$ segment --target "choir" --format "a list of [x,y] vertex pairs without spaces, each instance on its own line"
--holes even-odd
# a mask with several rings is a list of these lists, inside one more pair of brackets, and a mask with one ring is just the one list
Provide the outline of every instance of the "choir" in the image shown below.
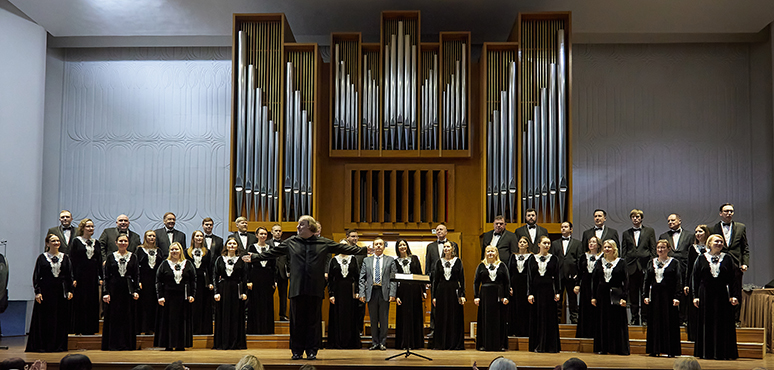
[[[371,249],[357,247],[357,231],[347,229],[347,239],[340,245],[306,231],[320,224],[307,215],[299,221],[299,235],[287,243],[280,241],[281,227],[275,225],[270,240],[268,230],[260,226],[253,235],[245,232],[245,219],[236,219],[239,230],[224,241],[212,234],[212,219],[203,221],[204,231],[193,231],[188,249],[178,240],[186,235],[174,229],[174,213],[164,215],[165,228],[145,231],[141,245],[137,234],[130,231],[128,217],[120,215],[115,228],[106,229],[98,240],[94,238],[94,221],[85,218],[74,228],[69,211],[61,211],[62,226],[50,229],[45,239],[46,251],[36,261],[32,282],[36,293],[27,352],[67,351],[67,333],[88,334],[98,333],[100,293],[104,317],[102,350],[135,350],[137,333],[154,334],[154,345],[175,351],[191,347],[193,334],[214,334],[214,349],[246,349],[246,334],[274,334],[274,291],[295,265],[279,266],[275,258],[299,252],[296,244],[318,246],[320,255],[341,252],[325,260],[329,303],[328,348],[361,348],[362,301],[380,312],[372,316],[373,349],[384,349],[386,335],[385,322],[391,301],[397,302],[395,347],[404,350],[424,347],[424,299],[430,294],[433,313],[429,347],[441,350],[464,350],[465,273],[457,245],[446,239],[445,225],[436,227],[438,241],[428,244],[424,267],[403,238],[394,243],[394,258],[381,254],[389,245],[379,238]],[[532,221],[516,234],[506,231],[503,218],[496,218],[494,229],[482,237],[482,259],[473,276],[474,304],[478,306],[476,348],[485,351],[502,351],[508,349],[508,336],[529,337],[529,351],[560,352],[559,328],[565,291],[578,338],[593,338],[595,353],[629,355],[627,307],[631,309],[632,322],[647,324],[646,352],[652,356],[680,356],[680,326],[687,323],[688,339],[695,341],[694,354],[700,358],[737,359],[735,316],[740,297],[742,275],[750,258],[744,225],[733,221],[733,205],[725,204],[720,207],[722,222],[710,229],[707,225],[697,225],[692,236],[682,231],[679,214],[668,217],[669,231],[656,239],[652,228],[642,226],[643,211],[635,209],[630,214],[634,227],[625,231],[619,248],[617,231],[605,226],[606,211],[595,210],[595,227],[584,232],[582,242],[572,238],[572,222],[562,222],[562,238],[553,242],[535,223],[535,210],[526,210]],[[395,282],[395,274],[423,274],[431,275],[430,285]],[[316,338],[295,339],[308,344],[293,351],[295,360],[304,350],[314,360],[319,345]],[[316,298],[319,282],[298,288],[290,277],[291,297],[299,300],[297,289],[308,289],[301,293]],[[301,310],[291,301],[291,327],[294,310]],[[319,258],[299,262],[319,265]]]

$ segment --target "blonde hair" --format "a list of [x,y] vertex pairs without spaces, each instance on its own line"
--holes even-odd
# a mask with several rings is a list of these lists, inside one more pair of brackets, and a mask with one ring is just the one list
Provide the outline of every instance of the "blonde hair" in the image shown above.
[[[181,253],[180,254],[179,261],[182,261],[186,259],[184,254],[182,245],[178,242],[175,242],[170,245],[169,250],[171,251],[172,248],[176,246],[179,248]],[[171,253],[168,253],[167,259],[168,261],[171,257]]]
[[617,243],[612,239],[608,239],[603,242],[603,248],[605,245],[609,245],[613,247],[614,259],[619,257],[619,253]]
[[157,249],[157,239],[154,243],[152,247],[149,247],[147,236],[149,233],[153,233],[156,238],[158,238],[154,230],[148,230],[144,233],[143,238],[143,244],[140,246],[146,249]]
[[[486,251],[490,249],[490,248],[495,250],[495,260],[494,262],[495,264],[501,262],[499,258],[499,251],[496,246],[489,245],[485,247],[485,255],[486,253]],[[486,256],[485,257],[485,258],[480,262],[484,264],[488,262],[487,261]]]
[[256,356],[248,354],[241,358],[235,366],[235,370],[245,370],[248,365],[254,370],[265,370],[261,362]]
[[[204,233],[200,230],[195,230],[192,234],[191,241],[189,247],[187,251],[189,255],[193,256],[193,252],[195,241],[195,237],[196,233],[200,233],[204,237]],[[208,249],[205,241],[203,239],[202,242],[202,247],[201,245],[202,252],[202,256],[206,256],[207,252],[208,254]]]

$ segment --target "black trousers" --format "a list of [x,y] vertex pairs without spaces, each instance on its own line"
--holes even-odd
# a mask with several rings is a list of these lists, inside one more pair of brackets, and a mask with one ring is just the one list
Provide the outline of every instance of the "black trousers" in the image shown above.
[[565,291],[566,293],[567,304],[569,307],[569,311],[570,313],[569,320],[565,320],[565,323],[576,323],[578,318],[578,309],[577,296],[573,291],[575,284],[575,279],[561,279],[561,289],[559,293],[561,298],[561,304],[557,304],[558,310],[558,314],[559,322],[562,322],[561,319],[564,312],[565,302]]
[[[630,309],[632,320],[637,319],[641,324],[640,317],[640,303],[642,299],[642,294],[644,274],[642,270],[636,270],[631,274],[629,276],[629,288],[628,297],[630,305]],[[642,321],[646,321],[647,319],[645,310],[642,310]]]
[[290,349],[295,354],[302,354],[305,350],[308,354],[317,352],[321,346],[322,340],[322,328],[321,324],[322,318],[322,298],[317,296],[301,295],[290,299]]
[[389,312],[390,302],[384,300],[382,293],[382,287],[374,285],[372,289],[370,300],[368,303],[371,325],[372,344],[376,345],[377,344],[385,345],[387,335],[389,319]]
[[279,304],[279,314],[280,318],[287,317],[287,306],[288,284],[289,280],[285,279],[279,278],[277,282],[277,288]]

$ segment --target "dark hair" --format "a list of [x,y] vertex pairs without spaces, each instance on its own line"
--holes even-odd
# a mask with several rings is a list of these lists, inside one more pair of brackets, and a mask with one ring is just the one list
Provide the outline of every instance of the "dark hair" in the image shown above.
[[350,234],[354,232],[358,232],[357,231],[356,229],[346,229],[345,231],[346,235],[344,236],[349,237]]
[[68,354],[60,360],[59,367],[60,370],[92,370],[92,363],[88,356],[81,354]]
[[6,359],[1,362],[0,363],[0,369],[5,370],[9,370],[14,369],[23,370],[25,366],[25,361],[22,359],[18,357],[13,357],[15,358],[10,358]]
[[258,234],[258,232],[259,230],[263,230],[267,232],[267,234],[269,233],[268,229],[264,228],[266,227],[261,226],[257,227],[257,228],[255,232],[256,238]]
[[605,210],[601,209],[595,209],[594,214],[598,212],[602,212],[605,217],[607,217],[607,212]]
[[226,248],[226,244],[227,244],[229,240],[235,240],[233,241],[237,242],[237,253],[239,253],[239,245],[238,247],[239,242],[237,241],[235,236],[231,235],[226,239],[226,240],[223,245],[223,248],[221,252],[221,256],[227,256],[228,254],[228,248]]
[[578,358],[574,357],[572,357],[563,363],[562,368],[562,370],[586,370],[587,366],[585,362]]
[[204,225],[204,223],[209,222],[213,222],[214,225],[214,222],[212,218],[210,217],[205,217],[202,221],[202,225]]
[[719,209],[719,212],[722,212],[724,207],[727,206],[732,206],[730,207],[735,208],[733,204],[731,203],[725,203],[721,205]]
[[571,229],[572,227],[573,229],[573,225],[571,221],[566,220],[561,223],[568,223]]
[[143,364],[142,365],[138,365],[132,368],[131,370],[154,370],[154,369],[151,365]]
[[182,362],[182,360],[178,360],[166,366],[165,370],[184,370],[186,369]]
[[537,213],[535,209],[536,208],[528,208],[525,212],[525,216],[528,213],[532,212]]
[[395,243],[395,248],[396,256],[400,258],[400,253],[398,249],[398,247],[401,242],[405,242],[406,244],[406,249],[407,257],[409,257],[413,255],[410,248],[409,244],[407,240],[403,238],[399,238]]
[[122,237],[122,236],[127,237],[127,241],[129,239],[129,235],[126,233],[118,233],[114,241],[115,242],[117,243],[118,239]]

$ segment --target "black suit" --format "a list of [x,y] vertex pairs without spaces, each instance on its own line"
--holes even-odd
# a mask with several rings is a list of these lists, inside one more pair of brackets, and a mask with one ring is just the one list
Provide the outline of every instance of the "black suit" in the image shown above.
[[[511,253],[512,254],[518,253],[518,242],[519,238],[513,233],[507,230],[505,230],[498,241],[496,246],[499,253],[499,257],[501,261],[509,261]],[[481,259],[483,260],[485,256],[485,248],[490,244],[494,237],[494,230],[490,230],[482,235],[481,250]]]
[[59,239],[61,244],[59,249],[62,253],[69,254],[69,246],[72,241],[76,238],[78,231],[78,227],[71,224],[70,233],[70,237],[67,241],[64,236],[64,232],[61,226],[51,227],[47,232],[46,237],[51,234],[56,235]]
[[[533,241],[530,236],[528,229],[528,225],[525,224],[515,230],[516,240],[516,244],[520,240],[522,236],[526,236],[528,240],[529,248],[532,253],[539,253],[539,248],[538,244],[541,236],[549,236],[547,229],[541,226],[536,224],[536,229],[535,240]],[[516,251],[512,253],[518,253],[518,247],[517,245]],[[506,259],[502,261],[507,261]]]
[[[441,260],[441,255],[439,252],[439,241],[437,240],[427,245],[426,249],[425,264],[424,274],[430,276],[431,284],[434,278],[433,271],[437,262]],[[435,314],[435,306],[431,305],[431,311],[430,326],[431,332],[435,328],[434,324]],[[451,245],[457,256],[459,256],[459,247],[454,241],[450,241]],[[431,288],[430,295],[431,293],[431,300],[434,293]]]
[[[102,253],[103,261],[107,261],[106,256],[118,250],[115,240],[119,234],[119,232],[116,227],[104,229],[98,240],[102,249]],[[127,250],[133,253],[135,252],[137,247],[142,244],[140,240],[140,236],[136,233],[128,229],[126,233],[127,233],[129,240],[129,245]]]
[[[680,262],[681,271],[685,271],[687,267],[688,257],[690,248],[693,248],[694,234],[681,227],[681,230],[677,246],[674,245],[673,238],[670,230],[660,235],[658,239],[666,239],[674,251],[669,254]],[[680,298],[680,317],[682,322],[687,322],[687,313],[688,305],[693,304],[691,299],[687,296],[681,293]]]
[[[611,228],[603,225],[602,236],[599,241],[599,247],[601,251],[604,241],[610,239],[614,240],[619,248],[619,254],[620,252],[620,242],[619,235],[616,229]],[[583,232],[581,243],[582,243],[584,250],[588,247],[588,240],[592,237],[596,236],[596,227],[593,227]]]
[[634,236],[635,228],[630,228],[623,232],[619,253],[626,263],[629,280],[629,295],[630,309],[632,317],[632,321],[636,323],[640,323],[640,303],[642,299],[642,291],[644,274],[647,269],[648,264],[656,255],[656,242],[654,229],[646,226],[641,226],[639,239],[635,240]]
[[258,242],[258,240],[254,233],[247,232],[247,244],[246,246],[242,244],[242,241],[238,231],[229,235],[230,237],[232,236],[236,239],[238,246],[237,255],[241,256],[247,254],[247,248],[252,245]]
[[175,242],[179,242],[183,250],[187,247],[186,234],[176,229],[172,230],[173,238],[172,243],[170,242],[167,230],[166,228],[160,228],[153,231],[156,233],[156,243],[158,248],[163,251],[164,255],[169,255],[169,248],[171,244]]
[[214,234],[211,234],[211,238],[209,238],[205,234],[205,245],[207,245],[207,239],[212,240],[208,248],[210,253],[212,253],[212,262],[213,268],[218,256],[221,256],[223,249],[224,242],[222,238]]
[[293,353],[299,355],[305,351],[309,354],[316,354],[321,345],[321,338],[322,302],[326,281],[324,277],[326,256],[331,253],[340,253],[354,255],[368,253],[366,248],[337,243],[327,238],[314,236],[304,239],[296,235],[289,238],[279,244],[260,254],[252,253],[251,258],[256,260],[274,258],[285,255],[289,257],[291,279],[290,280],[290,346]]
[[[577,260],[585,253],[579,240],[570,237],[565,254],[562,237],[552,242],[551,246],[550,253],[558,258],[560,271],[561,287],[559,293],[564,300],[564,292],[566,291],[568,299],[570,314],[570,321],[575,324],[578,318],[578,310],[577,297],[573,290],[575,285],[575,280],[578,274],[577,267]],[[561,319],[564,304],[557,305],[559,312],[559,316]]]

